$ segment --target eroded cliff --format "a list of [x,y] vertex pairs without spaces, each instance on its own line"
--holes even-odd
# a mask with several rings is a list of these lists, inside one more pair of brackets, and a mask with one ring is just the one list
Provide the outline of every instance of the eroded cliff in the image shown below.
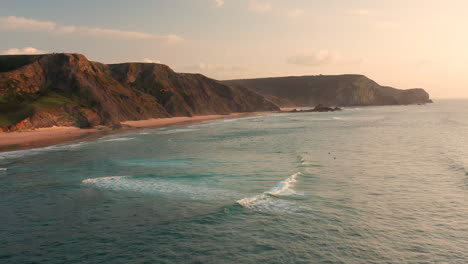
[[82,54],[47,54],[39,55],[0,56],[0,127],[4,130],[8,131],[55,126],[70,126],[87,127],[118,124],[122,121],[164,117],[212,114],[225,114],[235,112],[267,111],[278,110],[278,107],[261,96],[249,90],[230,86],[199,74],[185,74],[175,73],[166,65],[147,63],[131,63],[108,65],[90,61]]
[[247,79],[225,81],[225,83],[234,86],[247,88],[264,96],[271,101],[282,107],[307,106],[314,106],[318,104],[346,106],[355,105],[365,106],[366,105],[396,105],[409,104],[428,103],[432,102],[429,97],[428,93],[422,89],[415,89],[403,90],[382,86],[370,79],[362,75],[348,75],[334,75],[306,76]]

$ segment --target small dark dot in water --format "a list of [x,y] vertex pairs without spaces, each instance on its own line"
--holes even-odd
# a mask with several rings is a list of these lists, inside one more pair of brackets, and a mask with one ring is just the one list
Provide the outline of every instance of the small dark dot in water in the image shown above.
[[333,158],[336,160],[336,157]]

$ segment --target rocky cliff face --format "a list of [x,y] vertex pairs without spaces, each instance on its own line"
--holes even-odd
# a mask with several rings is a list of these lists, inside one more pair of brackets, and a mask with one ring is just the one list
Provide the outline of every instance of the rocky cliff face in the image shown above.
[[119,64],[109,65],[110,72],[114,78],[128,87],[152,95],[159,101],[171,116],[186,116],[206,114],[213,114],[237,112],[249,112],[263,110],[277,110],[277,107],[257,94],[247,89],[240,87],[232,87],[215,80],[199,74],[176,73],[166,66],[159,64],[131,63]]
[[363,106],[368,105],[394,105],[407,104],[428,103],[432,102],[429,97],[429,94],[422,89],[401,90],[389,87],[382,86],[362,75],[347,75],[325,76],[319,76],[282,77],[274,78],[248,79],[224,81],[227,84],[238,87],[244,87],[252,90],[264,96],[271,101],[282,107],[307,106],[313,106],[319,104],[344,106],[357,105]]
[[4,130],[17,130],[60,125],[86,127],[117,124],[122,121],[177,116],[186,116],[208,114],[225,114],[233,112],[267,111],[278,110],[277,106],[266,100],[261,96],[244,88],[235,88],[198,74],[178,74],[165,65],[142,63],[131,63],[107,65],[87,60],[85,56],[78,54],[46,54],[48,55],[16,56],[0,56],[0,127]]

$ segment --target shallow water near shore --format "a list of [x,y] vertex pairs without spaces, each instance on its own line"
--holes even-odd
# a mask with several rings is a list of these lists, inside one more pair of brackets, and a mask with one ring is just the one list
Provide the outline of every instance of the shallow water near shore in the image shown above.
[[0,153],[0,263],[468,263],[468,100],[444,100],[433,104],[422,106],[394,106],[347,108],[343,112],[325,113],[275,113],[162,128],[149,128],[110,135],[103,138],[37,149]]

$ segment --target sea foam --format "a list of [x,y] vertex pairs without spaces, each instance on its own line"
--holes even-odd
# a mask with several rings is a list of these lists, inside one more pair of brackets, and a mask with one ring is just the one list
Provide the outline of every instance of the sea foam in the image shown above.
[[178,182],[174,180],[169,180],[165,179],[148,177],[144,178],[131,176],[109,176],[111,177],[90,178],[82,181],[83,184],[95,187],[101,189],[114,191],[140,193],[150,195],[179,195],[177,196],[197,200],[214,200],[225,199],[229,200],[241,196],[238,194],[230,191],[202,185],[194,185],[186,183],[186,184]]
[[122,137],[120,138],[115,138],[105,139],[101,141],[103,142],[107,142],[120,141],[124,141],[133,140],[136,138],[126,137]]
[[37,148],[31,149],[20,150],[5,152],[0,153],[0,159],[8,159],[21,158],[27,156],[40,154],[44,152],[59,151],[63,151],[72,150],[83,146],[89,143],[87,142],[78,142],[80,143],[68,144],[54,145],[46,147]]
[[282,200],[280,196],[287,196],[296,194],[295,190],[292,188],[297,181],[298,176],[303,174],[300,172],[296,172],[286,179],[280,182],[274,187],[267,191],[259,195],[244,198],[237,201],[238,204],[245,208],[252,209],[265,210],[274,210],[272,211],[290,209],[291,205],[291,201]]
[[171,134],[187,132],[191,132],[200,130],[201,129],[193,128],[183,128],[179,129],[175,129],[162,131],[156,133],[156,134],[160,134],[164,135],[167,134]]

